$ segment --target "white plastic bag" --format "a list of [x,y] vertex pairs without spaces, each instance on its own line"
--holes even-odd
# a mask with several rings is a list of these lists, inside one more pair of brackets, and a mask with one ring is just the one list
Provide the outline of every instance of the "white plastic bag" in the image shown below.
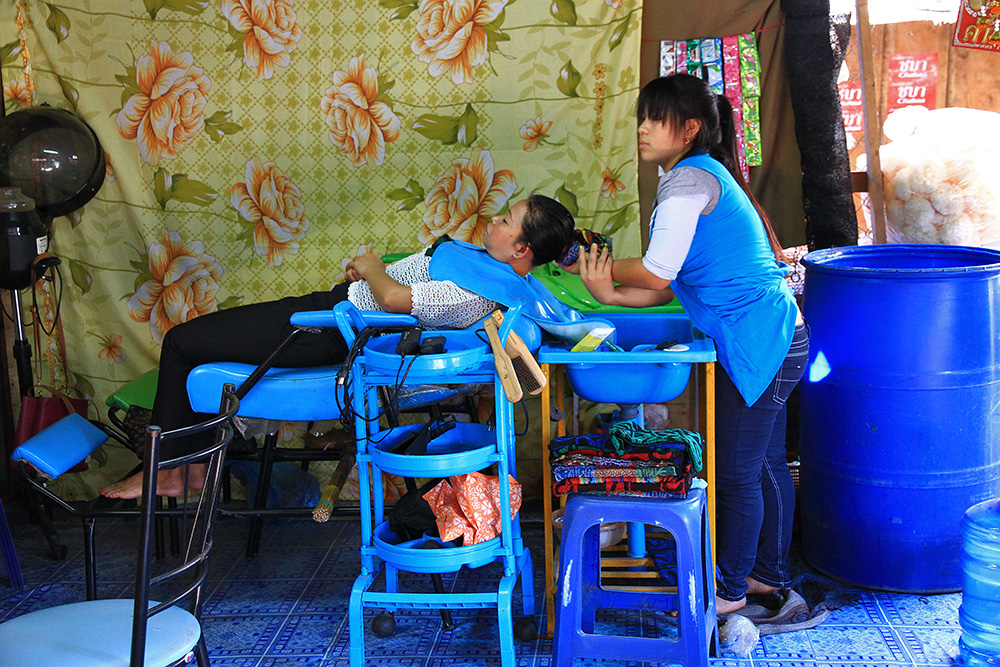
[[932,243],[980,246],[1000,244],[1000,162],[994,154],[993,138],[1000,135],[1000,113],[956,107],[932,110],[921,107],[906,107],[891,114],[884,123],[883,133],[891,141],[880,149],[886,209],[888,239],[893,242]]

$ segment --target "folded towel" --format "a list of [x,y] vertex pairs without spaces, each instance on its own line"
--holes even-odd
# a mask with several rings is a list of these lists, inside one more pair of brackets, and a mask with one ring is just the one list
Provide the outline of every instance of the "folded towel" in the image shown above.
[[645,481],[638,478],[617,478],[596,479],[588,478],[569,478],[553,483],[553,490],[556,495],[563,495],[569,493],[599,493],[619,495],[635,495],[653,497],[660,497],[681,498],[686,497],[691,485],[691,478],[677,477],[667,477],[654,481]]
[[622,453],[636,447],[645,447],[656,448],[681,444],[685,445],[695,471],[702,471],[702,460],[703,440],[699,434],[683,429],[657,430],[645,429],[630,421],[623,421],[615,424],[610,428],[610,447],[616,453]]

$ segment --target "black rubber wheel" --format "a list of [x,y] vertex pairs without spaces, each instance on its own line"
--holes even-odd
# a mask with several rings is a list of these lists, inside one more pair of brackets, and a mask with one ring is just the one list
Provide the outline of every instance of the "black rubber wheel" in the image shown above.
[[516,620],[513,627],[513,633],[515,637],[521,641],[527,642],[535,640],[537,636],[537,626],[534,620],[529,617],[521,617]]
[[396,625],[393,614],[385,612],[379,614],[373,618],[371,626],[373,632],[376,636],[384,638],[390,636],[394,633]]

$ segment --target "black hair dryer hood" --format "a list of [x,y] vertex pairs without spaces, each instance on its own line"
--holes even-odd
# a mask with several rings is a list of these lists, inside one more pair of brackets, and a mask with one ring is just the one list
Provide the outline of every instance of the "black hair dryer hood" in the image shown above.
[[69,214],[85,205],[98,191],[104,182],[106,167],[104,152],[96,135],[86,123],[69,111],[45,106],[18,110],[0,118],[0,186],[16,187],[33,200],[39,215],[46,227],[53,218]]

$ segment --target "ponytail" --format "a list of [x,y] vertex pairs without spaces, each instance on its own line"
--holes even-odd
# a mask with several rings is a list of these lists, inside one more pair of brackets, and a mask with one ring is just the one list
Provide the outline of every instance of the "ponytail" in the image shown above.
[[735,118],[730,101],[723,95],[716,95],[716,104],[718,113],[720,132],[720,141],[709,154],[724,165],[749,198],[762,221],[770,248],[779,264],[787,261],[780,243],[767,215],[750,189],[738,161],[739,150],[735,125]]

